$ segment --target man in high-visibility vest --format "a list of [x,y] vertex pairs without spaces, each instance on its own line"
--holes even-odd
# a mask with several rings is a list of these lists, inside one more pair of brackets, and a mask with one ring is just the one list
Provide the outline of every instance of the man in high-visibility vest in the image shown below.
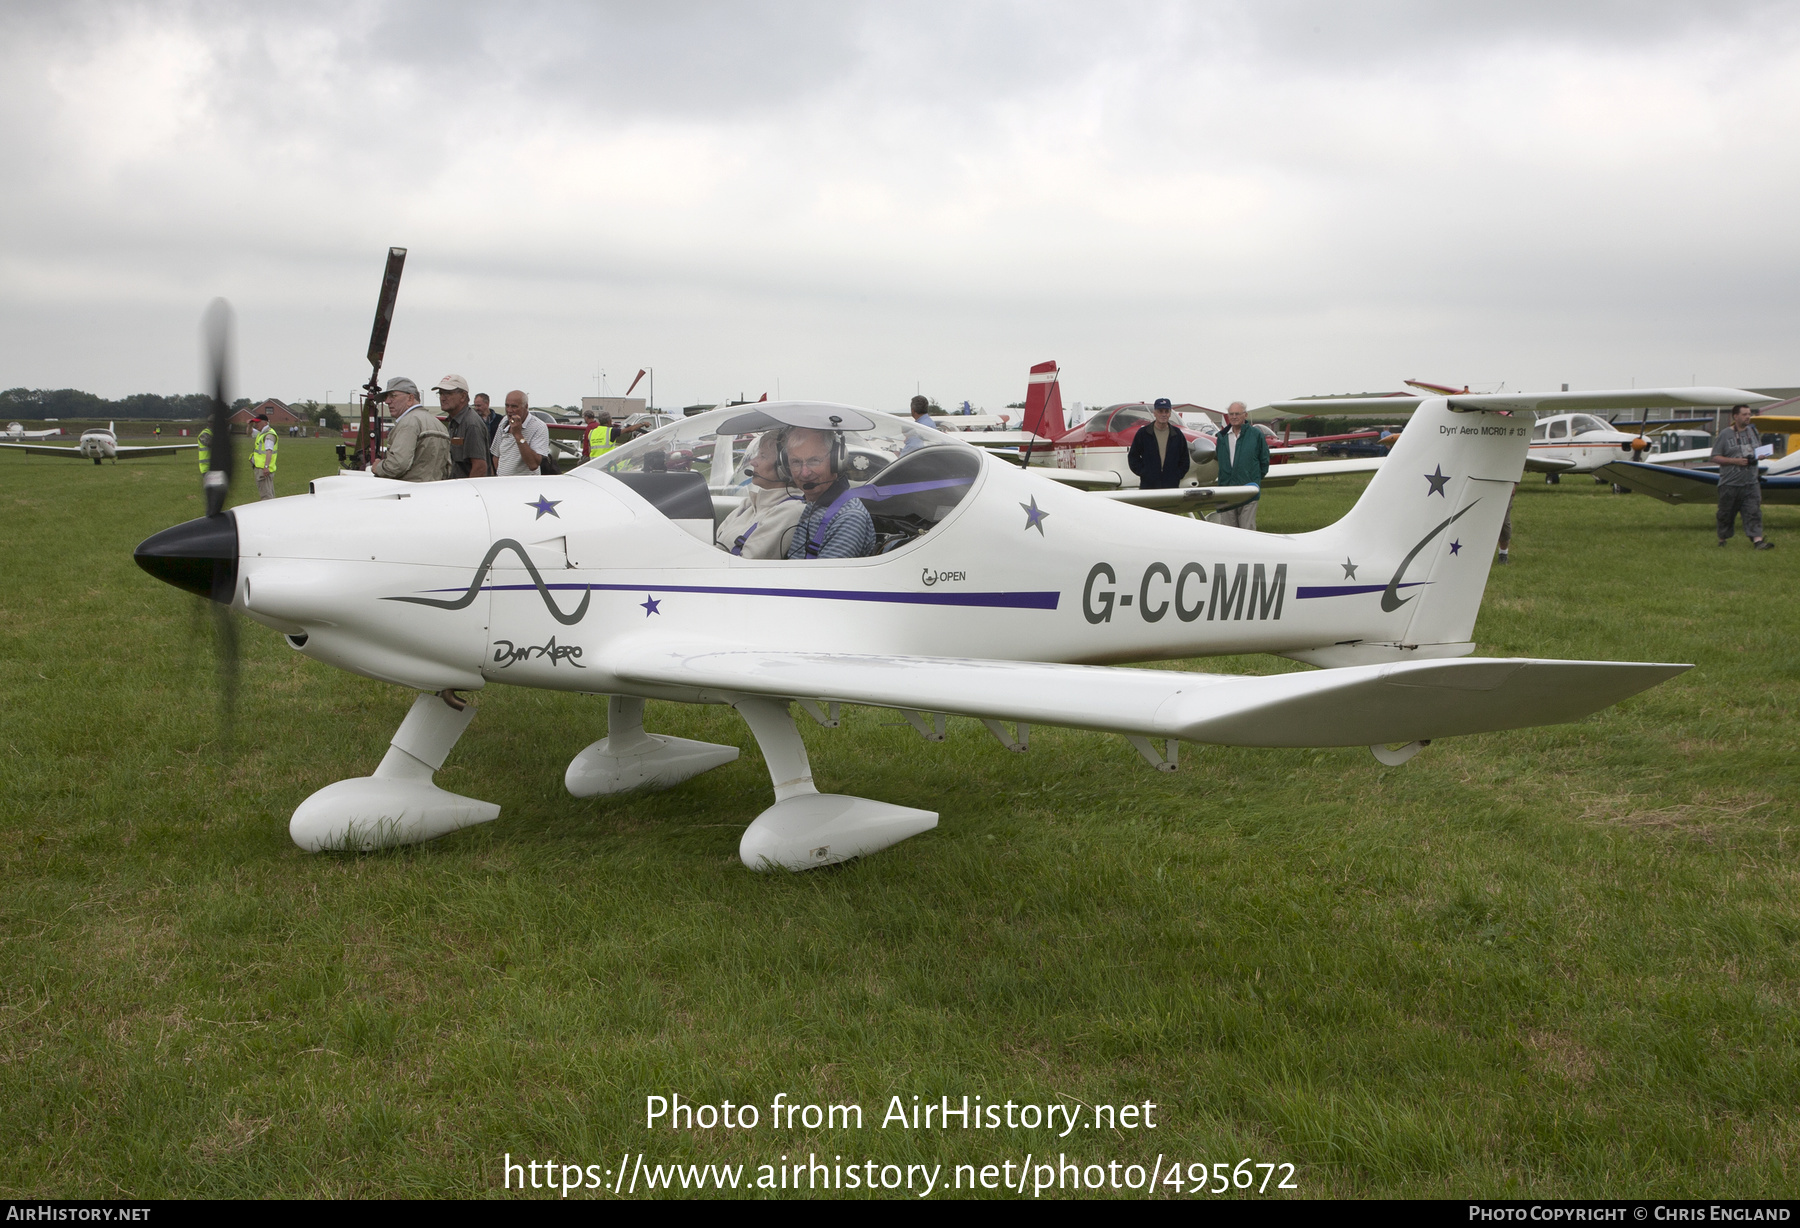
[[278,450],[278,435],[268,424],[266,417],[259,415],[252,419],[252,450],[251,459],[255,474],[259,496],[263,501],[275,498],[274,481]]
[[199,470],[201,474],[205,474],[210,468],[210,455],[212,443],[212,432],[209,424],[198,432],[198,446],[197,453]]
[[588,455],[591,459],[611,450],[615,445],[612,440],[610,414],[590,409],[583,414],[588,428]]

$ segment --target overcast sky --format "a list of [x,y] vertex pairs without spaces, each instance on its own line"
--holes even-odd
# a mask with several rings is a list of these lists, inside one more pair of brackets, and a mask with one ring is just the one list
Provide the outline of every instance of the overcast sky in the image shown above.
[[455,370],[496,395],[523,386],[537,404],[568,403],[653,365],[659,403],[675,405],[769,392],[898,410],[913,391],[994,408],[1023,398],[1028,365],[1058,359],[1068,399],[1094,403],[1165,395],[1211,405],[1331,391],[1389,390],[1408,377],[1525,389],[1689,383],[1798,385],[1800,5],[1724,3],[1015,3],[247,4],[11,3],[0,6],[0,147],[12,172],[0,197],[0,386],[80,387],[107,395],[197,389],[198,320],[209,298],[224,294],[239,312],[241,393],[339,399],[368,375],[363,355],[387,245],[410,248],[385,371],[427,382]]

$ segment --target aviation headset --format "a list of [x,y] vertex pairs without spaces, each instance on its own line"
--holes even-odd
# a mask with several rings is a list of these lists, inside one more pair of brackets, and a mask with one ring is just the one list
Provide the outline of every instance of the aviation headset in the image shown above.
[[834,475],[843,476],[847,453],[847,443],[843,429],[838,425],[842,420],[838,415],[831,415],[829,420],[833,425],[829,428],[806,428],[784,427],[779,431],[777,438],[778,448],[776,469],[777,475],[783,482],[792,485],[796,485],[788,460],[787,444],[792,432],[797,429],[813,429],[822,431],[830,436],[829,462]]

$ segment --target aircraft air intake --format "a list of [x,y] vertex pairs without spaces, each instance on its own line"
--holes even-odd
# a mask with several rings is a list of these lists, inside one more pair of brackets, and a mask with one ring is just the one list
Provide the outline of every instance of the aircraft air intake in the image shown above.
[[238,530],[234,514],[226,512],[219,515],[191,520],[160,532],[140,544],[134,553],[135,562],[149,574],[174,586],[229,606],[235,594],[238,570]]

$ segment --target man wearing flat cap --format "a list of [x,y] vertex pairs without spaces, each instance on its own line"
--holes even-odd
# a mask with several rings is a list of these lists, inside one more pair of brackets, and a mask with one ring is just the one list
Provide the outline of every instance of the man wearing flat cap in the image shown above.
[[487,427],[471,408],[468,382],[461,375],[450,374],[443,377],[434,387],[451,441],[451,458],[454,477],[485,477],[492,471]]
[[451,476],[450,436],[443,423],[420,403],[416,383],[404,377],[395,377],[389,381],[383,398],[396,421],[390,431],[387,452],[370,471],[376,476],[411,482],[442,481]]

